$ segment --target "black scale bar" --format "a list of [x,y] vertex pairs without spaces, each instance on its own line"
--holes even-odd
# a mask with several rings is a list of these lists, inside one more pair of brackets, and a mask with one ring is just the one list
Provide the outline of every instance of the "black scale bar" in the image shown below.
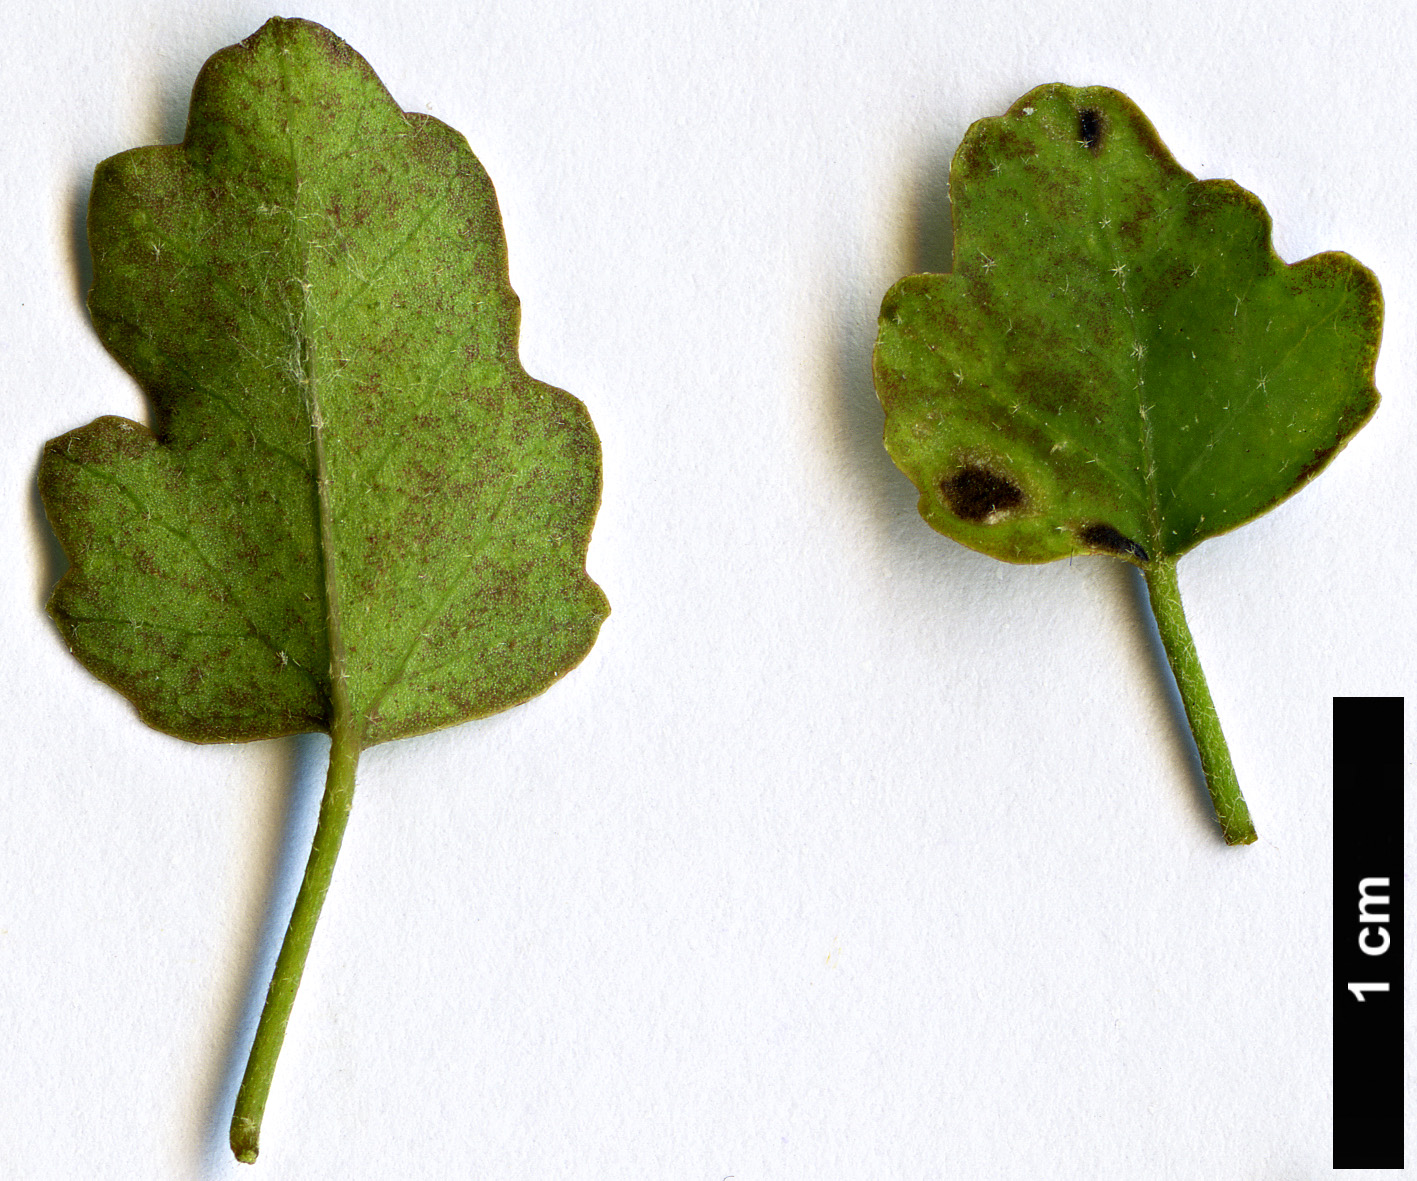
[[1333,903],[1333,1097],[1334,1169],[1403,1169],[1403,1004],[1403,885],[1403,697],[1359,698],[1334,698],[1333,779],[1334,854]]

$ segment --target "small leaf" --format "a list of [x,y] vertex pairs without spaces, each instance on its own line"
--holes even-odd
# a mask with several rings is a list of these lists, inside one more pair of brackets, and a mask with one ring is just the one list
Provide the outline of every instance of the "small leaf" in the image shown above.
[[54,591],[49,609],[79,660],[130,698],[150,725],[193,741],[247,740],[320,729],[333,735],[330,776],[311,861],[280,957],[233,1123],[233,1149],[252,1161],[266,1091],[347,816],[360,749],[499,711],[539,693],[583,658],[609,608],[584,563],[600,492],[600,445],[584,406],[568,394],[527,377],[516,354],[519,318],[493,186],[461,135],[432,117],[401,111],[362,58],[326,29],[304,21],[273,19],[252,37],[213,56],[197,79],[184,143],[129,151],[98,166],[88,216],[95,277],[89,303],[97,333],[153,400],[155,430],[109,416],[47,444],[39,477],[47,513],[73,565]]
[[1346,254],[1326,253],[1286,266],[1271,247],[1269,217],[1256,197],[1227,180],[1199,181],[1175,162],[1141,111],[1116,90],[1046,85],[1026,94],[1004,115],[971,126],[950,167],[956,250],[952,274],[910,276],[894,286],[883,301],[874,365],[888,451],[920,491],[919,510],[934,529],[1007,562],[1040,562],[1080,553],[1112,554],[1143,569],[1228,839],[1254,840],[1230,762],[1180,607],[1174,562],[1198,543],[1266,512],[1313,477],[1372,415],[1379,401],[1372,381],[1381,330],[1382,300],[1375,276]]
[[1003,116],[972,125],[950,168],[956,252],[953,274],[908,276],[884,300],[875,360],[877,391],[887,414],[885,446],[921,491],[920,511],[933,528],[1004,561],[1037,562],[1085,552],[1114,554],[1141,564],[1150,557],[1175,556],[1266,511],[1312,478],[1372,414],[1379,400],[1372,379],[1381,327],[1381,295],[1373,275],[1345,253],[1324,253],[1287,267],[1272,250],[1269,218],[1257,198],[1228,180],[1199,181],[1176,164],[1140,110],[1115,90],[1048,85],[1028,93]]

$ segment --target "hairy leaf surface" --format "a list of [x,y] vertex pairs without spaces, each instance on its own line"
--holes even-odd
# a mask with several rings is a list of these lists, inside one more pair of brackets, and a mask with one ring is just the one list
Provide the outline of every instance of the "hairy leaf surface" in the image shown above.
[[195,86],[188,129],[181,145],[137,149],[105,161],[96,172],[88,221],[95,276],[89,307],[102,341],[150,395],[155,429],[110,416],[48,443],[40,475],[46,509],[72,564],[49,608],[78,658],[130,698],[150,725],[191,740],[251,739],[329,728],[343,698],[360,747],[482,716],[532,697],[583,658],[609,608],[583,566],[600,490],[599,441],[581,402],[526,375],[516,354],[519,319],[493,187],[462,136],[434,118],[401,111],[364,60],[327,29],[280,18],[208,61]]
[[1235,527],[1276,505],[1320,471],[1378,406],[1372,378],[1381,329],[1382,299],[1374,276],[1345,253],[1325,253],[1288,266],[1273,252],[1268,215],[1254,196],[1228,180],[1199,181],[1176,163],[1140,110],[1116,90],[1047,85],[1026,94],[1004,116],[975,122],[955,155],[950,174],[955,236],[953,273],[910,276],[893,287],[883,302],[875,361],[877,391],[886,412],[886,447],[920,491],[919,511],[934,528],[973,548],[1009,561],[1037,563],[1077,553],[1109,553],[1137,563],[1178,556],[1208,537]]

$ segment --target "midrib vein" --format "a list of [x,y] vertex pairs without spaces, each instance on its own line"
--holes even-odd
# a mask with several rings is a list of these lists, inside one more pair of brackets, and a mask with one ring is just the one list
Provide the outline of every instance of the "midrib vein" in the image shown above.
[[311,423],[316,479],[320,549],[326,610],[327,634],[330,652],[330,701],[333,713],[331,728],[353,726],[353,715],[348,687],[347,650],[342,630],[342,615],[334,527],[332,481],[328,462],[325,437],[326,423],[321,411],[315,369],[316,347],[310,336],[307,321],[308,298],[301,316],[303,381]]
[[1142,480],[1150,535],[1147,540],[1151,556],[1156,557],[1162,541],[1161,518],[1155,467],[1153,429],[1146,402],[1145,385],[1146,353],[1149,339],[1143,340],[1133,299],[1127,285],[1128,263],[1117,234],[1117,228],[1112,225],[1112,215],[1105,186],[1099,184],[1095,168],[1092,172],[1095,197],[1102,214],[1101,228],[1105,229],[1122,308],[1127,320],[1133,346],[1131,367],[1134,377],[1142,463]]
[[[295,280],[300,289],[298,318],[299,380],[311,428],[322,579],[326,608],[326,626],[330,657],[330,731],[358,744],[359,734],[351,703],[348,682],[348,654],[342,628],[343,621],[334,530],[333,489],[326,442],[326,422],[320,402],[315,324],[318,318],[311,295],[309,272],[310,245],[301,208],[302,183],[300,162],[290,127],[290,112],[288,108],[285,128],[293,187],[291,211],[292,231],[298,268]],[[286,56],[280,58],[285,91],[291,90]]]

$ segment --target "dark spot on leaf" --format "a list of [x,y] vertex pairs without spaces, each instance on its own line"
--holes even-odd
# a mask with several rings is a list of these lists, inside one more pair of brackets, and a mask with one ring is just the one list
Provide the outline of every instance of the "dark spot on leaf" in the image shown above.
[[1144,562],[1149,560],[1149,556],[1144,548],[1124,535],[1112,526],[1099,522],[1082,527],[1078,535],[1081,541],[1092,549],[1128,557],[1132,557]]
[[1022,489],[1010,480],[977,465],[968,465],[940,483],[940,490],[948,507],[957,517],[969,522],[982,523],[994,514],[1020,507],[1025,499]]
[[1079,113],[1079,140],[1095,154],[1100,151],[1104,132],[1104,121],[1102,112],[1095,108],[1087,108]]

